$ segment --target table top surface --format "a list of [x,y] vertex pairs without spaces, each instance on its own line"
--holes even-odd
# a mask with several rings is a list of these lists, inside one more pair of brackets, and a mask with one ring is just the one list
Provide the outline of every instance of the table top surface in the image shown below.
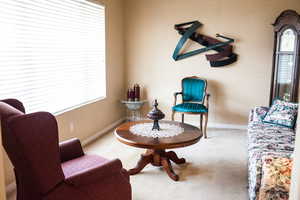
[[202,133],[199,128],[188,124],[172,121],[166,121],[164,120],[158,122],[160,123],[167,123],[177,125],[183,128],[184,132],[178,135],[171,137],[158,138],[148,137],[136,135],[130,132],[130,127],[137,124],[142,123],[154,122],[150,120],[140,120],[142,121],[125,122],[115,129],[115,135],[119,141],[125,144],[136,147],[140,148],[155,149],[169,149],[182,147],[187,146],[194,144],[198,142],[202,136]]

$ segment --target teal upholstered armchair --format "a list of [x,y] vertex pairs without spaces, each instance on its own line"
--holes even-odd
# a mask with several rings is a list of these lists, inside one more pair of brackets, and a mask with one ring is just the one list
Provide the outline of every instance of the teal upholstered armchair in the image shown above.
[[[208,119],[209,101],[210,93],[209,95],[206,91],[207,85],[207,81],[198,77],[194,76],[190,77],[187,77],[183,79],[182,80],[182,92],[178,92],[174,93],[175,100],[174,105],[172,108],[172,120],[174,120],[175,113],[178,112],[182,114],[182,121],[184,124],[184,114],[193,114],[200,115],[200,130],[203,131],[204,129],[204,137],[207,138],[206,130],[207,126]],[[177,102],[177,95],[182,95],[182,103],[180,104],[176,104]],[[203,125],[203,117],[205,118],[204,123]]]

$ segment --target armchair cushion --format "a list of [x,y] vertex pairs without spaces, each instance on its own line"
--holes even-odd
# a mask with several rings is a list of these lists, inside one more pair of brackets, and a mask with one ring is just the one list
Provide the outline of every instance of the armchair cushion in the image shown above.
[[98,181],[106,177],[107,176],[108,177],[113,176],[119,173],[120,174],[122,169],[122,165],[120,160],[117,159],[113,160],[107,160],[104,158],[94,155],[85,155],[78,158],[63,163],[62,166],[63,171],[65,175],[65,180],[66,182],[76,186],[84,185],[94,183],[92,182]]
[[178,104],[172,108],[175,111],[179,112],[183,112],[200,113],[207,113],[208,111],[208,110],[203,104],[193,103],[181,103],[183,104]]
[[80,142],[79,139],[75,138],[68,140],[60,143],[59,145],[61,161],[62,162],[68,161],[82,156],[84,155],[84,153]]

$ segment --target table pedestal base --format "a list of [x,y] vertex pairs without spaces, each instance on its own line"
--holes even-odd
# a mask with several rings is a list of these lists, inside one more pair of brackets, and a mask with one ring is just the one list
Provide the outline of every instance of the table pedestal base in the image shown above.
[[142,154],[140,159],[137,164],[135,168],[129,170],[129,175],[134,175],[140,172],[146,165],[151,164],[155,166],[162,166],[169,176],[169,177],[175,181],[179,181],[179,176],[175,173],[173,169],[170,161],[172,161],[177,164],[181,164],[185,163],[185,159],[183,158],[178,158],[177,154],[173,151],[166,152],[165,150],[154,150],[150,149],[145,152],[147,153]]

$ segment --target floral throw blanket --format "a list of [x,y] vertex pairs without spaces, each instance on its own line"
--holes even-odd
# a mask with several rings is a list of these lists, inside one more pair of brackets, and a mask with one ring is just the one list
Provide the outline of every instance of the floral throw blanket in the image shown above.
[[293,159],[288,158],[269,156],[267,156],[262,159],[263,160],[262,171],[263,171],[261,185],[259,193],[259,200],[288,200],[289,198],[289,192],[291,180],[291,173],[292,169]]
[[[250,200],[259,200],[259,194],[262,182],[262,176],[263,158],[267,156],[290,158],[291,155],[294,149],[295,133],[293,129],[288,128],[270,124],[266,124],[261,121],[263,117],[267,111],[268,108],[262,107],[258,107],[251,111],[249,119],[248,130],[248,165],[249,197]],[[281,191],[287,195],[288,195],[288,191]]]

